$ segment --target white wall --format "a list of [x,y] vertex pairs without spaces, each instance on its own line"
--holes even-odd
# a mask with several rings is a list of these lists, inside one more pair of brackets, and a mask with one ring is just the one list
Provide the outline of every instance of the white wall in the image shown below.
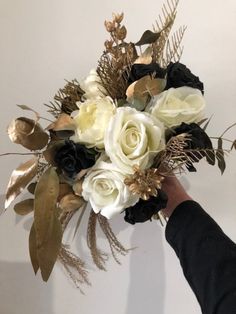
[[[175,313],[198,314],[200,310],[195,298],[183,276],[178,260],[164,238],[164,229],[154,222],[131,227],[123,222],[122,217],[118,217],[113,221],[114,229],[127,247],[139,247],[126,258],[122,258],[122,266],[117,265],[111,260],[108,265],[108,273],[97,271],[90,262],[92,287],[85,288],[86,296],[82,296],[70,283],[58,266],[47,284],[42,283],[39,277],[35,278],[29,261],[28,250],[28,234],[32,218],[28,217],[19,219],[10,208],[0,219],[0,314],[76,314],[100,313],[107,314],[171,314]],[[158,13],[161,6],[161,1],[148,0],[144,1],[106,0],[93,1],[71,0],[0,0],[0,96],[1,120],[0,124],[1,144],[0,153],[21,150],[10,143],[5,133],[6,126],[12,117],[26,114],[14,104],[26,104],[45,114],[45,108],[41,105],[50,100],[59,87],[63,87],[64,79],[82,78],[95,66],[98,58],[102,51],[106,35],[103,25],[103,21],[110,18],[112,12],[124,11],[130,40],[136,41],[144,29],[150,28]],[[235,60],[236,38],[236,0],[181,0],[176,26],[183,24],[189,25],[185,40],[185,51],[182,59],[205,83],[208,115],[215,114],[209,129],[210,135],[219,135],[226,126],[236,121],[236,71]],[[236,242],[236,193],[236,153],[227,159],[228,168],[222,178],[217,168],[211,168],[203,163],[199,167],[198,173],[184,177],[184,182],[190,193],[216,219],[231,238]],[[3,196],[10,173],[23,158],[11,156],[0,158],[1,175],[0,192]],[[84,259],[90,261],[88,253],[80,246],[84,242],[85,226],[73,243],[74,249],[78,251]],[[236,135],[235,128],[229,135]],[[105,242],[101,238],[101,247]]]

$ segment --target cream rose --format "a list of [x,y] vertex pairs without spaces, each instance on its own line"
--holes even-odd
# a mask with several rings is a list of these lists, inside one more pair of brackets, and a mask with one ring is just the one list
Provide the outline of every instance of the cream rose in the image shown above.
[[136,195],[132,195],[128,188],[124,183],[125,175],[116,167],[112,163],[100,160],[98,160],[94,167],[89,171],[84,180],[82,186],[82,195],[85,200],[89,201],[95,213],[100,213],[104,216],[109,219],[115,215],[122,212],[126,208],[132,206],[138,202],[139,197]]
[[96,147],[100,149],[104,148],[104,133],[111,118],[114,115],[116,108],[111,98],[105,97],[106,98],[95,99],[86,101],[78,104],[79,110],[77,114],[73,118],[76,126],[75,135],[70,138],[75,142],[82,143],[89,147]]
[[116,113],[112,118],[105,133],[104,141],[106,153],[114,164],[125,173],[133,173],[133,166],[137,165],[142,169],[150,167],[157,153],[164,148],[163,124],[154,117],[144,112],[140,112],[135,109],[127,107],[121,107],[123,108],[118,108]]
[[181,87],[179,88],[171,88],[154,97],[147,109],[152,115],[162,121],[166,127],[171,127],[179,125],[183,122],[187,123],[198,122],[203,118],[203,112],[206,104],[203,96],[201,92],[197,89],[189,87]]
[[97,73],[95,69],[92,69],[89,74],[87,78],[82,81],[81,81],[80,85],[81,87],[85,92],[84,97],[87,99],[101,98],[107,95],[107,94],[103,86],[102,85],[100,78]]

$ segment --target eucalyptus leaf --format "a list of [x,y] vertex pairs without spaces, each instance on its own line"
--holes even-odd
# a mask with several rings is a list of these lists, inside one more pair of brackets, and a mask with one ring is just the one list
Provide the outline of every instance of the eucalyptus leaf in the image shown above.
[[216,153],[216,157],[218,161],[218,166],[221,171],[221,174],[223,174],[225,170],[226,166],[225,159],[224,159],[223,142],[222,138],[219,138],[218,141],[218,147]]
[[33,268],[36,275],[39,268],[39,264],[37,254],[37,250],[36,235],[35,231],[34,224],[33,224],[30,231],[29,240],[29,250],[31,261]]
[[159,38],[161,34],[161,32],[153,32],[150,30],[146,30],[143,34],[140,39],[137,43],[134,44],[137,46],[145,45],[147,44],[151,44],[157,41]]
[[34,205],[34,199],[27,199],[25,200],[24,200],[18,203],[14,206],[14,211],[18,214],[23,216],[28,214],[33,211]]
[[22,192],[32,179],[36,176],[37,172],[38,163],[38,159],[37,157],[33,157],[33,158],[22,164],[16,169],[12,172],[9,183],[8,184],[6,195],[5,205],[5,209],[9,207],[9,206],[16,197]]

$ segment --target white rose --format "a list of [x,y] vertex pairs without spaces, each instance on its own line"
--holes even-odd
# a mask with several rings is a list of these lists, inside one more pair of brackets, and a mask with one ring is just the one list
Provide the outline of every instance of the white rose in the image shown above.
[[182,87],[178,88],[171,88],[154,97],[147,109],[152,115],[162,121],[166,127],[171,127],[179,125],[183,122],[187,123],[198,122],[203,118],[203,111],[206,105],[205,100],[200,90],[189,87]]
[[89,147],[96,147],[100,149],[104,148],[104,133],[111,118],[114,115],[116,108],[111,98],[105,97],[106,98],[95,99],[91,99],[79,104],[78,103],[79,109],[78,113],[73,118],[76,126],[75,135],[70,138],[75,142],[82,143]]
[[81,87],[85,92],[84,96],[86,99],[90,99],[103,97],[107,95],[107,94],[97,73],[95,69],[92,69],[89,74],[87,78],[82,81],[81,81],[80,85]]
[[106,154],[107,153],[113,163],[125,173],[133,173],[133,166],[137,165],[142,169],[150,167],[157,153],[164,148],[163,124],[147,113],[138,111],[132,108],[126,107],[122,108],[118,108],[116,113],[112,118],[105,133],[104,141]]
[[122,212],[126,208],[132,206],[138,202],[139,196],[131,194],[128,188],[124,183],[125,175],[116,167],[112,163],[98,160],[94,167],[92,168],[86,176],[83,182],[82,189],[82,195],[85,200],[89,201],[95,213],[100,213],[104,216],[109,219],[115,215]]

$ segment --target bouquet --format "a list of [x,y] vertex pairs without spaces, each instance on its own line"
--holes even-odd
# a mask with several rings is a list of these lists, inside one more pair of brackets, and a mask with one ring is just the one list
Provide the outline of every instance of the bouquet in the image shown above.
[[105,49],[99,61],[96,69],[91,70],[88,76],[80,82],[76,80],[69,81],[55,96],[53,101],[45,107],[52,117],[45,128],[40,125],[40,121],[44,119],[36,111],[25,105],[20,105],[21,109],[34,115],[34,119],[24,116],[14,119],[6,129],[12,142],[21,145],[29,151],[24,154],[32,156],[13,171],[7,188],[5,205],[6,209],[26,188],[32,197],[20,201],[14,205],[15,212],[20,215],[33,214],[34,220],[29,236],[29,249],[31,260],[35,274],[40,269],[43,280],[47,281],[57,260],[61,262],[70,277],[79,288],[82,283],[89,284],[87,268],[84,262],[70,250],[69,246],[63,243],[63,233],[74,215],[78,212],[78,220],[75,230],[76,234],[85,211],[89,211],[87,230],[87,243],[94,263],[99,269],[104,270],[107,255],[97,247],[96,230],[98,224],[107,238],[114,259],[118,262],[117,254],[125,255],[128,251],[119,241],[112,230],[109,221],[114,215],[121,214],[127,223],[134,224],[164,218],[161,211],[166,207],[168,198],[162,189],[162,184],[166,177],[186,171],[194,172],[196,163],[203,159],[210,165],[218,165],[222,174],[226,167],[225,156],[236,148],[236,140],[225,139],[225,134],[234,124],[219,136],[211,137],[205,132],[210,120],[203,115],[206,104],[204,96],[204,84],[180,60],[183,51],[182,42],[186,27],[182,26],[176,31],[172,31],[177,11],[178,0],[174,0],[164,5],[162,11],[152,30],[146,30],[137,42],[127,42],[127,30],[123,23],[123,14],[113,14],[112,21],[105,21],[105,27],[110,37],[105,42]]

